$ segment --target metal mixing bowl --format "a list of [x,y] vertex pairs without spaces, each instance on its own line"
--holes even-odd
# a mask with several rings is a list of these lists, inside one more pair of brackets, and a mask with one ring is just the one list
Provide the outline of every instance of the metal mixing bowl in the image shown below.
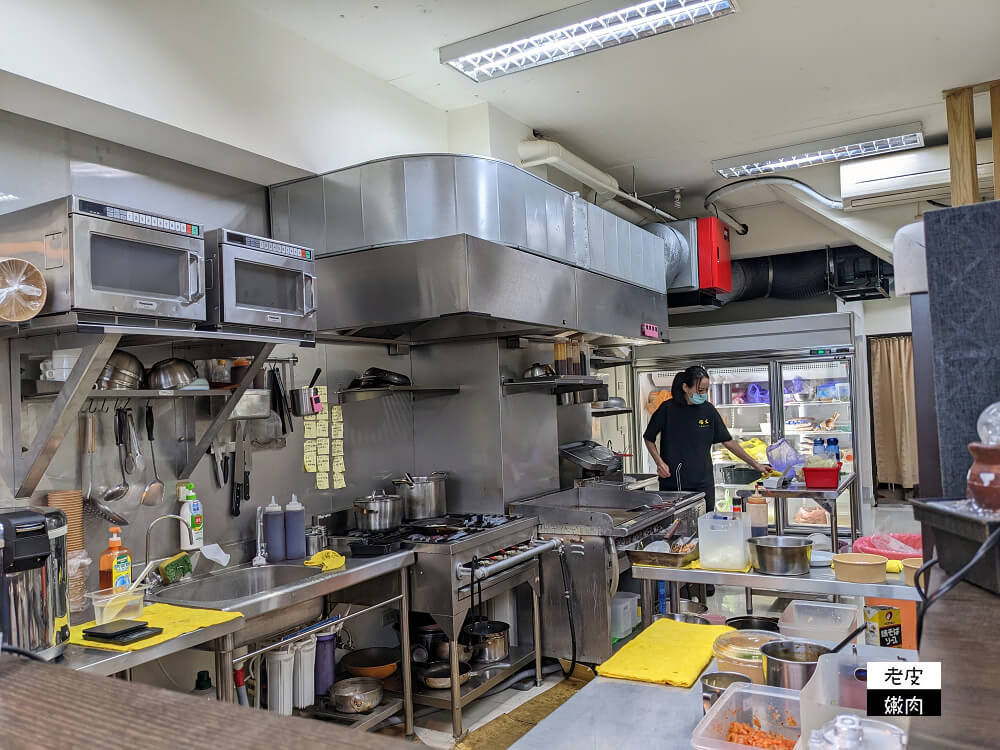
[[812,541],[801,537],[783,536],[762,536],[749,538],[748,544],[752,566],[756,570],[765,574],[784,576],[809,574],[810,570],[810,562]]
[[186,360],[175,358],[169,358],[158,362],[151,367],[147,377],[147,386],[154,390],[172,390],[182,388],[198,378],[198,374],[194,365]]

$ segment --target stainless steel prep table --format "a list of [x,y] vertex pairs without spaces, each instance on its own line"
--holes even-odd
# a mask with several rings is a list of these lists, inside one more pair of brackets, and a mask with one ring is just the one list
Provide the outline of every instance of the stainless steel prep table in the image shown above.
[[[690,750],[692,732],[703,716],[700,679],[690,689],[625,680],[596,677],[514,744],[510,750],[547,750],[572,747],[601,750]],[[705,672],[714,671],[711,664]]]
[[901,574],[887,574],[887,581],[883,584],[856,583],[837,580],[831,567],[811,568],[809,574],[802,576],[776,576],[753,572],[748,573],[676,568],[658,566],[632,565],[632,576],[643,581],[643,622],[647,625],[652,621],[653,581],[666,581],[669,591],[671,611],[678,611],[680,583],[738,586],[748,590],[757,589],[782,593],[873,597],[912,601],[920,601],[915,587],[905,583]]
[[70,644],[56,664],[79,671],[102,676],[109,676],[159,659],[163,657],[229,636],[243,628],[245,619],[240,617],[223,623],[201,628],[153,646],[122,652],[86,647]]
[[837,489],[811,489],[806,487],[804,483],[795,482],[786,487],[771,489],[761,486],[759,490],[761,495],[775,499],[775,525],[777,535],[784,535],[788,525],[786,500],[794,498],[809,499],[821,506],[830,516],[831,540],[838,540],[837,502],[840,495],[851,490],[850,515],[850,532],[852,543],[858,538],[858,528],[860,516],[860,506],[858,501],[857,474],[850,472],[841,475]]

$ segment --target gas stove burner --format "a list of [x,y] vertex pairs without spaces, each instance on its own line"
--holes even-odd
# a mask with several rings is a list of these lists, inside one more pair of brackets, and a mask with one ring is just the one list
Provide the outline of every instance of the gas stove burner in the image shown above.
[[456,514],[433,518],[424,519],[411,523],[415,527],[423,528],[462,529],[480,531],[499,527],[519,518],[515,516],[511,516],[492,514]]
[[[417,531],[410,534],[406,537],[407,541],[415,543],[422,543],[441,544],[454,542],[469,536],[469,532],[462,529],[457,529],[450,527],[429,527],[425,532]],[[435,531],[439,533],[432,533]]]

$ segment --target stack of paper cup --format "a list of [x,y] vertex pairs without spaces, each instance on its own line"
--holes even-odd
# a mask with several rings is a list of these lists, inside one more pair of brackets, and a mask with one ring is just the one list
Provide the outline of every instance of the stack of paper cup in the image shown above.
[[64,490],[60,491],[49,491],[47,499],[48,507],[56,507],[63,511],[67,520],[67,551],[70,552],[84,549],[83,522],[83,499],[81,490]]

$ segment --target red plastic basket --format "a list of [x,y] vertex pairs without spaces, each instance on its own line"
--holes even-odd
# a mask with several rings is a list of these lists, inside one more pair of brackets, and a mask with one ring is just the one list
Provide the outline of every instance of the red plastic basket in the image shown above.
[[836,489],[839,485],[839,481],[840,469],[843,463],[838,463],[837,467],[804,467],[803,471],[806,487],[810,489]]

